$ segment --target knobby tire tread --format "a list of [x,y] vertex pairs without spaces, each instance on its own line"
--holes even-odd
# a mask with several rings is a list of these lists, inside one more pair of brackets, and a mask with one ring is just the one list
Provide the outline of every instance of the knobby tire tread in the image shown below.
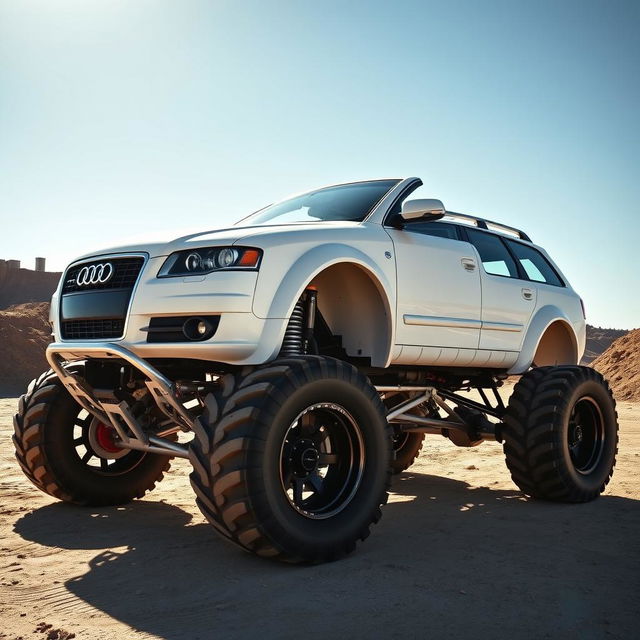
[[562,422],[565,418],[570,394],[579,384],[590,381],[602,386],[612,400],[616,419],[615,402],[608,384],[602,375],[590,367],[574,366],[537,367],[524,374],[515,386],[506,411],[502,433],[504,451],[508,468],[515,483],[523,492],[531,497],[563,502],[584,502],[592,500],[604,490],[612,475],[617,453],[618,438],[616,430],[613,463],[606,478],[597,491],[581,489],[573,482],[563,463],[561,449],[557,435],[561,430]]
[[48,370],[29,384],[27,392],[19,398],[17,412],[13,418],[14,433],[12,439],[15,449],[15,456],[26,477],[40,490],[60,500],[81,505],[120,504],[134,498],[141,498],[144,494],[153,489],[170,467],[170,458],[168,457],[160,473],[134,489],[134,494],[116,502],[88,499],[72,486],[65,486],[51,467],[44,444],[46,425],[54,402],[63,394],[68,393],[53,370]]
[[[218,421],[207,421],[205,414],[201,420],[190,449],[190,456],[193,468],[190,478],[198,506],[207,519],[219,533],[238,546],[257,555],[294,563],[303,561],[313,563],[334,560],[347,554],[355,548],[355,541],[347,541],[341,549],[334,549],[331,554],[315,553],[309,548],[299,555],[281,547],[266,535],[255,505],[261,498],[260,494],[245,492],[247,474],[258,469],[249,465],[250,452],[262,450],[264,441],[255,435],[267,432],[278,408],[288,397],[287,393],[306,383],[329,377],[340,379],[355,385],[370,396],[371,402],[380,404],[380,410],[384,411],[377,393],[364,377],[353,366],[338,360],[313,356],[301,356],[280,359],[272,363],[225,378],[221,392],[216,396]],[[391,474],[389,469],[381,504],[387,501]],[[370,516],[370,524],[378,522],[381,516],[379,505]],[[362,541],[369,535],[369,523],[358,534]],[[386,435],[391,448],[391,427],[387,428]],[[266,404],[270,411],[263,410]]]

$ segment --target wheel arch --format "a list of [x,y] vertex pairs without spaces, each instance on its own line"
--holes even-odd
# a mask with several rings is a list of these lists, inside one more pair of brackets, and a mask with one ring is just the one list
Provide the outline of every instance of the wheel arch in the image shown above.
[[528,370],[533,364],[537,366],[558,365],[577,365],[579,358],[579,344],[578,337],[571,322],[561,310],[560,308],[554,305],[548,305],[540,309],[535,315],[530,324],[518,359],[510,370],[508,374],[521,374]]
[[[345,349],[349,355],[371,358],[373,366],[386,366],[390,356],[394,332],[395,305],[394,288],[385,273],[365,253],[346,245],[332,244],[316,247],[303,255],[291,266],[287,275],[279,285],[269,305],[266,317],[289,319],[297,301],[308,286],[312,285],[318,288],[318,306],[333,333],[342,336]],[[278,350],[284,334],[285,322],[278,346]]]
[[359,357],[370,357],[373,366],[385,366],[391,350],[392,338],[391,320],[393,316],[387,298],[380,282],[369,270],[354,262],[338,262],[324,269],[313,277],[309,284],[317,288],[319,309],[334,334],[342,337],[343,346],[349,355]]

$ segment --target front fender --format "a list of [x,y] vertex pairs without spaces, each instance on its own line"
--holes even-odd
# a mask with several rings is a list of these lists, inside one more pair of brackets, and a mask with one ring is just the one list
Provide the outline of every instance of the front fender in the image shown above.
[[387,273],[366,254],[356,248],[338,243],[330,243],[312,248],[298,257],[284,274],[279,274],[277,268],[261,269],[256,289],[252,311],[260,318],[275,318],[288,319],[293,311],[293,307],[308,284],[323,270],[338,263],[351,263],[359,266],[366,271],[376,285],[384,302],[389,318],[393,320],[394,316],[395,302],[394,288],[391,281],[392,273]]

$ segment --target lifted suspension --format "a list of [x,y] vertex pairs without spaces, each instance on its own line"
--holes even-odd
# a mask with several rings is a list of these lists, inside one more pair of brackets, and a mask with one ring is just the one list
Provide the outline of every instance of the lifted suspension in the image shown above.
[[314,335],[315,321],[317,306],[317,289],[311,285],[303,293],[295,305],[287,326],[279,356],[292,356],[318,353],[318,348]]
[[[382,394],[398,392],[414,392],[418,394],[389,410],[386,417],[388,422],[395,425],[400,431],[429,433],[444,435],[460,446],[472,446],[483,440],[501,440],[499,426],[489,421],[484,414],[496,415],[496,410],[489,411],[485,406],[450,392],[438,390],[434,387],[409,385],[399,385],[397,386],[376,386],[376,390]],[[447,413],[447,419],[419,416],[411,411],[423,403],[433,403]],[[459,406],[455,409],[449,406],[445,400],[453,401]]]

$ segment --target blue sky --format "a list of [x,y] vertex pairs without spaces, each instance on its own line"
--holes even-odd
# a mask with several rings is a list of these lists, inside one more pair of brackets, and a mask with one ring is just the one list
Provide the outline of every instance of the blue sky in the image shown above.
[[640,326],[640,269],[638,265],[640,153],[640,1],[554,1],[342,2],[147,0],[0,0],[0,257],[20,259],[30,267],[36,255],[47,256],[50,269],[61,269],[72,258],[96,245],[159,230],[221,227],[286,194],[333,182],[374,177],[419,175],[425,182],[424,194],[441,199],[450,210],[472,213],[520,227],[549,251],[584,299],[591,324],[628,328]]

